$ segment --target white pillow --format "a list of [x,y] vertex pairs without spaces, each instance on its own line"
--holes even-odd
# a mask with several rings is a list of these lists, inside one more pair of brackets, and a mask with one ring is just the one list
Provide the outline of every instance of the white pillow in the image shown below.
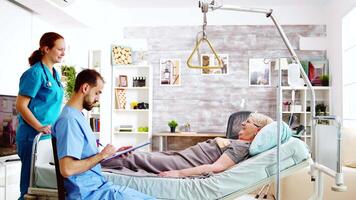
[[[277,122],[272,122],[261,129],[256,136],[252,142],[250,146],[249,151],[250,155],[253,156],[275,147],[277,144]],[[284,122],[282,122],[281,125],[281,143],[285,142],[292,136],[292,132],[288,125]]]

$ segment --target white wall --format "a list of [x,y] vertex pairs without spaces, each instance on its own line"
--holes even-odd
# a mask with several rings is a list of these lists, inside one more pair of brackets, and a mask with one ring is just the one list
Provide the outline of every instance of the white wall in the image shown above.
[[331,101],[333,102],[332,113],[339,116],[343,116],[342,110],[343,98],[342,99],[343,94],[342,67],[342,19],[352,8],[356,6],[356,1],[352,0],[331,0],[326,6],[326,13],[328,13],[327,18],[325,14],[325,18],[327,19],[327,32],[329,40],[328,49],[327,48],[328,55],[331,74],[332,84],[332,97]]
[[53,31],[59,32],[60,29],[47,23],[36,15],[14,4],[4,0],[0,0],[0,25],[1,29],[0,34],[0,58],[1,62],[0,67],[0,94],[13,95],[17,95],[18,92],[19,80],[22,73],[29,68],[28,58],[34,50],[39,48],[39,39],[44,32]]
[[356,56],[355,58],[356,52],[356,28],[355,24],[356,18],[356,6],[343,18],[342,27],[342,56],[343,62],[342,60],[343,80],[342,78],[343,84],[343,123],[344,127],[351,127],[356,128],[356,107],[355,103],[356,99],[356,93],[354,92],[356,89],[356,76],[355,78],[356,70]]
[[[21,74],[29,68],[28,58],[33,51],[39,47],[39,40],[43,33],[50,31],[58,32],[65,38],[66,44],[66,55],[63,61],[66,64],[75,65],[78,72],[83,68],[88,68],[88,49],[101,49],[106,52],[110,52],[110,46],[114,41],[119,42],[116,38],[122,38],[122,28],[113,28],[109,31],[98,29],[98,31],[91,29],[79,29],[73,28],[69,29],[59,25],[53,24],[48,24],[47,19],[40,15],[34,14],[16,5],[4,0],[0,0],[0,25],[1,29],[0,34],[0,58],[1,62],[0,67],[0,94],[13,95],[17,95],[18,91],[18,85]],[[110,83],[111,66],[110,65],[110,55],[106,53],[106,57],[103,60],[103,67],[102,71],[103,75],[107,81],[106,87],[104,88],[103,97],[107,103],[103,107],[103,113],[110,113],[110,102],[111,98]],[[103,115],[102,122],[110,121],[110,115]],[[110,125],[102,127],[103,132],[110,132]]]
[[7,1],[0,1],[0,25],[1,29],[0,34],[0,58],[1,62],[0,67],[0,94],[13,95],[17,95],[19,78],[18,74],[21,74],[24,70],[28,68],[28,64],[27,59],[31,53],[32,23],[32,15],[27,11]]

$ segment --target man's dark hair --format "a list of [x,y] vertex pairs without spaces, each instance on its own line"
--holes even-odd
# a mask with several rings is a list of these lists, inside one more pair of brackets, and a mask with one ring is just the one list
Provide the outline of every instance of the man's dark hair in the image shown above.
[[82,71],[77,75],[75,82],[74,92],[78,92],[81,86],[86,83],[93,87],[95,87],[97,84],[97,80],[100,79],[105,83],[104,79],[103,78],[100,73],[95,70],[90,69],[86,69]]

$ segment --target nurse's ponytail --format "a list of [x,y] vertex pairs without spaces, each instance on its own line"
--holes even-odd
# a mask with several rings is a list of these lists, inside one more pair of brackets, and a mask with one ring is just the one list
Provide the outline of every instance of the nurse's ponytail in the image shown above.
[[39,45],[40,45],[39,49],[34,51],[28,59],[30,66],[31,66],[40,61],[41,61],[44,55],[43,48],[47,46],[50,49],[54,47],[55,43],[56,40],[61,39],[65,39],[60,34],[53,32],[48,32],[44,34],[43,34],[40,40]]
[[38,49],[39,50],[35,50],[28,59],[30,66],[34,65],[36,63],[41,60],[42,60],[43,54],[42,56],[42,52]]

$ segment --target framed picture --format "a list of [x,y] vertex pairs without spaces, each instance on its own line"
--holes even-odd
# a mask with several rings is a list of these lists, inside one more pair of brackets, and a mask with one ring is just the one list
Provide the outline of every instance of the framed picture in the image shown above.
[[115,92],[115,98],[116,104],[115,108],[118,109],[125,109],[126,107],[126,90],[124,89],[116,89]]
[[180,59],[160,59],[160,85],[175,86],[180,86],[181,82],[181,63]]
[[128,84],[127,81],[128,83],[127,76],[125,75],[119,75],[118,86],[121,87],[127,87],[128,85]]
[[249,59],[249,86],[270,86],[271,72],[271,62],[269,62],[265,59],[264,58],[260,59]]
[[[222,62],[223,66],[223,68],[219,69],[202,69],[201,72],[202,74],[207,75],[215,75],[220,74],[218,75],[224,74],[228,74],[228,54],[218,54],[218,55]],[[214,54],[202,54],[201,57],[201,66],[216,66],[218,65],[218,61],[215,57]]]
[[132,51],[130,47],[125,47],[116,45],[112,45],[111,49],[112,59],[112,64],[113,66],[120,65],[127,65],[132,64]]
[[324,76],[329,74],[328,69],[328,61],[326,60],[316,60],[314,61],[309,61],[308,66],[308,76],[313,86],[321,86],[323,85],[322,80]]
[[94,68],[100,68],[101,66],[101,50],[89,50],[89,57],[88,55],[89,61],[89,68],[94,69],[92,68],[96,69]]
[[16,145],[16,132],[18,124],[17,116],[16,103],[16,96],[0,95],[0,157],[9,155],[16,154],[17,150]]

